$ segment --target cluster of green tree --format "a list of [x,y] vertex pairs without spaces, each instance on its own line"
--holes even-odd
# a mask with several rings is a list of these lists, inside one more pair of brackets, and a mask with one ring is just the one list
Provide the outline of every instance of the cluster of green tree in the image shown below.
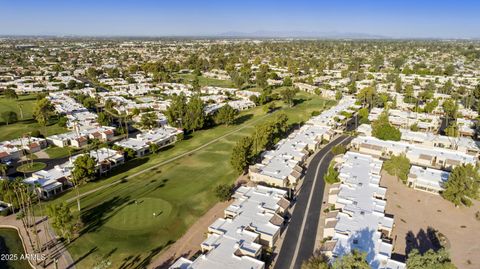
[[[357,98],[357,103],[361,104],[365,109],[365,107],[369,109],[370,109],[374,107],[385,108],[388,106],[388,102],[392,100],[389,94],[385,93],[377,93],[374,86],[370,87],[366,87],[358,91]],[[356,92],[356,86],[352,86],[353,93]]]
[[58,86],[59,90],[63,90],[70,89],[68,90],[80,89],[84,88],[85,84],[81,82],[78,82],[74,80],[70,80],[67,84],[63,83],[59,83]]
[[43,133],[46,134],[46,127],[47,125],[55,114],[54,106],[51,103],[48,99],[44,98],[38,100],[37,101],[33,109],[33,116],[36,121],[43,127],[44,131]]
[[214,191],[215,193],[215,195],[221,202],[230,200],[234,190],[234,184],[223,184],[216,186]]
[[450,260],[448,252],[442,248],[441,250],[435,251],[431,249],[427,251],[423,254],[420,253],[418,249],[414,249],[409,253],[407,258],[406,265],[408,269],[455,269],[456,267]]
[[238,111],[232,108],[230,105],[227,104],[223,106],[215,113],[214,118],[214,122],[217,124],[224,124],[228,126],[229,125],[233,124],[238,113]]
[[[359,251],[355,249],[350,253],[337,258],[332,263],[328,257],[318,252],[317,252],[307,260],[302,263],[301,269],[369,269],[371,268],[366,259],[367,257],[367,253]],[[454,269],[457,267],[450,261],[449,254],[443,247],[441,250],[435,251],[431,249],[422,254],[420,253],[418,249],[414,249],[409,253],[406,262],[407,269]]]
[[328,257],[320,253],[316,253],[311,257],[307,260],[302,263],[301,269],[369,269],[371,268],[367,262],[366,257],[368,255],[355,249],[350,253],[337,258],[331,263]]
[[368,118],[370,112],[368,108],[366,107],[365,107],[358,110],[358,124],[369,124],[370,122]]
[[480,176],[477,168],[470,164],[459,166],[454,168],[450,174],[448,181],[443,186],[445,190],[441,193],[442,197],[458,206],[464,205],[467,206],[471,206],[474,199],[478,199],[479,195],[480,180]]
[[340,145],[335,145],[331,150],[332,154],[337,155],[344,154],[347,150],[347,148],[342,144],[338,144]]
[[181,94],[172,98],[170,106],[165,114],[167,118],[170,125],[181,128],[188,132],[198,130],[203,128],[205,124],[204,104],[199,95],[192,96],[187,103],[187,97],[183,94]]
[[286,103],[289,107],[293,107],[295,103],[294,104],[294,99],[298,91],[296,88],[288,87],[282,90],[281,90],[280,94],[284,103]]
[[255,131],[250,137],[245,137],[238,141],[232,151],[231,159],[230,161],[233,168],[239,173],[244,173],[249,166],[255,162],[259,154],[264,150],[269,149],[274,145],[282,138],[286,135],[289,129],[288,123],[288,117],[284,114],[279,114],[274,119],[255,127]]
[[[2,211],[2,214],[9,214],[11,213],[16,214],[16,218],[20,220],[25,231],[29,244],[33,247],[36,252],[41,253],[43,247],[40,243],[40,236],[42,229],[48,239],[50,236],[46,228],[47,222],[43,221],[43,227],[39,230],[39,224],[35,218],[36,214],[35,210],[37,209],[44,210],[43,205],[40,199],[40,194],[38,190],[39,184],[36,184],[34,188],[24,182],[22,177],[18,177],[12,180],[8,179],[0,180],[0,200],[13,205],[7,210]],[[7,168],[3,163],[0,167],[2,174],[4,174]]]
[[97,104],[97,100],[94,98],[86,94],[80,93],[70,93],[71,97],[88,109],[95,109]]
[[439,66],[433,67],[429,67],[424,63],[419,63],[412,66],[414,67],[411,68],[407,66],[402,69],[402,74],[410,75],[413,74],[421,75],[448,76],[452,76],[455,72],[455,66],[451,64],[446,65],[443,69]]
[[156,127],[158,127],[158,117],[156,113],[154,112],[147,112],[141,115],[140,123],[140,126],[145,129],[152,129]]
[[396,128],[390,124],[388,117],[388,111],[386,110],[379,115],[378,119],[371,124],[372,126],[372,136],[382,140],[386,140],[399,141],[401,138],[401,132]]
[[398,179],[402,180],[403,183],[406,183],[408,178],[408,174],[411,166],[410,161],[406,156],[405,154],[400,154],[402,155],[394,155],[389,158],[391,159],[386,160],[383,165],[383,169],[385,169],[390,175],[394,176]]
[[263,90],[264,89],[268,86],[268,81],[267,83],[268,78],[268,74],[269,70],[268,65],[262,64],[259,68],[255,76],[255,80],[256,84],[257,87]]
[[51,224],[54,229],[60,232],[61,237],[65,238],[69,244],[73,236],[74,228],[73,218],[74,219],[73,215],[69,207],[66,202],[62,202],[64,203],[51,204],[46,207],[47,211],[46,212]]
[[9,111],[3,111],[0,115],[0,116],[5,123],[7,125],[11,123],[14,123],[18,121],[18,116],[16,112],[8,110]]
[[80,195],[79,186],[95,178],[97,161],[88,154],[84,154],[75,159],[74,163],[74,167],[71,173],[72,182],[74,186],[76,192],[76,196],[78,211],[81,212]]
[[18,99],[18,96],[14,89],[8,88],[3,91],[3,96],[4,94],[5,98],[10,99]]

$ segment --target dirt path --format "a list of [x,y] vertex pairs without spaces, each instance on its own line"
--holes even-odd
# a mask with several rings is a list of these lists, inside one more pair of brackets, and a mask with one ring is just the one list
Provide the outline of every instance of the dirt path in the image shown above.
[[200,250],[200,245],[206,237],[205,234],[208,230],[209,225],[213,223],[216,219],[224,216],[224,209],[230,205],[232,201],[228,202],[223,202],[215,204],[212,208],[192,225],[184,235],[159,256],[152,261],[148,268],[163,269],[168,268],[174,261],[180,257],[190,258]]

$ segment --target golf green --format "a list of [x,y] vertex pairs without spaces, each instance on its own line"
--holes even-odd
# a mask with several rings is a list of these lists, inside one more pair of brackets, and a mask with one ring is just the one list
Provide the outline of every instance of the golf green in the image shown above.
[[171,203],[159,198],[141,198],[130,202],[116,211],[112,216],[105,224],[109,228],[120,230],[132,230],[137,231],[155,226],[159,226],[159,227],[169,219],[172,208]]

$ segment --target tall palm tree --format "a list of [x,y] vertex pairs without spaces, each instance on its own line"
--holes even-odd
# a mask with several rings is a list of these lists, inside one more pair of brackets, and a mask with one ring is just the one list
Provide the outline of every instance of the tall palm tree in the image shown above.
[[[37,202],[39,206],[42,213],[43,214],[45,215],[45,218],[43,222],[43,230],[45,235],[46,243],[46,250],[48,254],[49,257],[51,255],[49,246],[50,236],[50,235],[48,231],[48,217],[41,201],[41,197],[40,188],[41,185],[37,182],[36,184],[35,182],[35,191],[37,199]],[[44,267],[45,267],[47,259],[44,259]]]
[[26,187],[21,177],[17,177],[13,182],[14,191],[19,205],[20,210],[19,215],[16,216],[21,219],[22,223],[27,235],[27,237],[32,248],[34,248],[34,247],[28,227],[30,226],[30,221],[28,217],[29,211],[26,205],[27,205],[26,199],[25,195]]
[[95,150],[97,157],[97,161],[98,163],[100,159],[99,158],[98,150],[101,144],[101,141],[100,143],[99,139],[96,138],[92,140],[90,146],[90,150]]
[[20,114],[20,117],[22,121],[24,119],[23,110],[24,105],[21,103],[17,103],[17,106],[19,110]]

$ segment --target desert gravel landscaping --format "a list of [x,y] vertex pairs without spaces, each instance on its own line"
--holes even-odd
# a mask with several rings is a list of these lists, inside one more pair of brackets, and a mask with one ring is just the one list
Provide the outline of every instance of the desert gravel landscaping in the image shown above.
[[[403,256],[411,247],[418,247],[421,251],[433,247],[437,247],[434,238],[429,237],[429,230],[433,228],[447,237],[447,248],[454,264],[460,269],[469,269],[480,268],[480,221],[475,218],[475,213],[480,210],[480,202],[476,200],[472,207],[468,208],[464,207],[458,208],[448,201],[444,200],[441,196],[415,190],[407,187],[395,178],[384,172],[382,176],[381,185],[387,187],[387,202],[386,212],[394,215],[395,221],[395,226],[393,232],[393,238],[396,238],[394,246],[394,252]],[[407,235],[412,232],[414,236]]]

